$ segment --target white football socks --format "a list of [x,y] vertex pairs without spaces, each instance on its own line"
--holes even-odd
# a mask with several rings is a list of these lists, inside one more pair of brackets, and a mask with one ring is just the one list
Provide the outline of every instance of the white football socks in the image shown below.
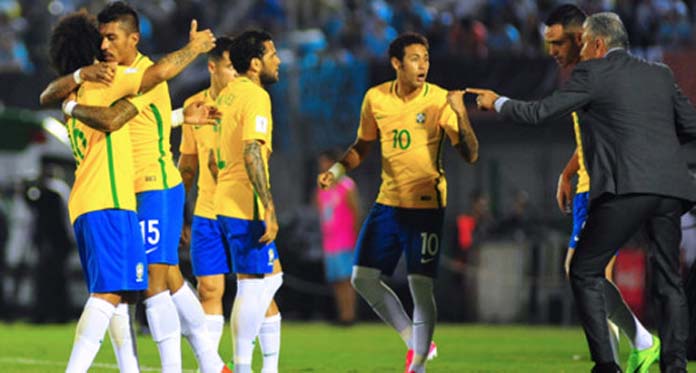
[[116,309],[114,305],[104,300],[90,296],[86,303],[76,328],[76,335],[68,364],[66,370],[67,373],[78,373],[87,372],[100,348],[105,333],[109,325],[109,322]]
[[265,293],[264,279],[239,279],[237,282],[237,291],[232,310],[230,325],[234,347],[234,356],[235,372],[242,373],[251,371],[252,356],[254,347],[254,342],[262,324],[268,304],[264,304]]
[[409,286],[413,300],[414,305],[413,322],[413,338],[414,358],[410,369],[418,373],[424,367],[430,347],[437,317],[437,311],[433,291],[433,278],[422,275],[410,274],[408,277]]
[[261,326],[258,337],[263,357],[263,367],[261,373],[277,373],[278,371],[279,356],[281,340],[281,313],[265,318]]
[[412,336],[412,321],[404,309],[402,304],[396,294],[385,283],[381,281],[381,271],[377,269],[359,266],[354,266],[352,275],[351,282],[356,291],[360,294],[383,321],[392,327],[398,332],[408,349],[413,348],[411,334]]
[[187,283],[183,283],[185,284],[171,296],[179,317],[182,331],[187,331],[184,335],[193,349],[195,355],[202,373],[219,373],[224,365],[224,364],[210,340],[207,330],[205,314],[199,300]]
[[110,321],[108,329],[114,353],[116,357],[120,372],[131,373],[135,373],[139,372],[139,368],[136,349],[131,326],[128,304],[124,303],[120,303],[117,307]]
[[182,368],[181,345],[181,327],[175,304],[173,302],[169,290],[166,290],[148,298],[144,302],[146,310],[146,315],[152,338],[156,343],[159,351],[162,368],[163,373],[175,372],[180,373]]
[[219,346],[221,338],[223,333],[224,323],[224,315],[217,315],[205,314],[206,322],[206,326],[208,333],[208,337],[209,337],[215,351],[219,351]]

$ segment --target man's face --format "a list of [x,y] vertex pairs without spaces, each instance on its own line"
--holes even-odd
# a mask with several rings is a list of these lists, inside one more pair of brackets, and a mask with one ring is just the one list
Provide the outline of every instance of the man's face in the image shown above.
[[563,25],[559,24],[554,24],[547,27],[544,34],[544,39],[548,46],[549,53],[561,67],[567,67],[575,64],[579,62],[581,45],[580,40],[580,31],[574,32],[564,29]]
[[237,76],[237,72],[232,65],[228,51],[224,51],[221,59],[216,61],[211,61],[209,64],[209,71],[211,75],[213,83],[220,87],[224,87],[230,82]]
[[279,68],[281,61],[278,55],[275,47],[273,41],[269,40],[264,42],[265,52],[261,59],[261,69],[259,73],[259,79],[263,85],[267,85],[275,83],[279,80]]
[[580,57],[582,61],[585,61],[593,59],[602,58],[606,53],[606,49],[603,40],[599,38],[592,36],[585,28],[582,35],[582,48],[580,52]]
[[101,47],[104,57],[107,62],[116,62],[121,65],[129,64],[128,59],[137,54],[137,44],[139,40],[139,34],[136,32],[128,32],[118,20],[113,22],[105,23],[99,25],[99,31],[103,38]]
[[399,80],[404,81],[413,86],[419,88],[425,83],[429,69],[429,54],[427,48],[421,44],[411,44],[404,48],[404,56],[402,62],[392,57],[392,65],[397,71],[397,76]]

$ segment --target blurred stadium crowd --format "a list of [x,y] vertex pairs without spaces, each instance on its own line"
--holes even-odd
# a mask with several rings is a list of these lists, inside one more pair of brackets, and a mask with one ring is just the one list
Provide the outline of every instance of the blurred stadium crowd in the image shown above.
[[[421,32],[430,39],[433,54],[452,54],[480,57],[502,54],[533,56],[543,54],[544,48],[540,31],[544,17],[554,6],[569,1],[547,0],[429,0],[239,0],[232,3],[221,0],[133,0],[133,4],[141,10],[142,48],[150,53],[169,51],[184,43],[185,33],[177,32],[193,18],[220,35],[235,32],[251,26],[263,28],[273,33],[280,47],[288,51],[283,57],[309,64],[315,63],[319,57],[333,57],[340,61],[349,62],[355,59],[384,57],[387,45],[397,34],[406,30]],[[45,48],[51,25],[64,13],[84,8],[94,13],[105,4],[105,0],[0,0],[0,71],[21,71],[30,73],[47,67]],[[634,52],[644,53],[649,59],[659,59],[663,50],[694,44],[695,0],[577,0],[577,4],[589,13],[609,10],[619,13],[627,26]]]

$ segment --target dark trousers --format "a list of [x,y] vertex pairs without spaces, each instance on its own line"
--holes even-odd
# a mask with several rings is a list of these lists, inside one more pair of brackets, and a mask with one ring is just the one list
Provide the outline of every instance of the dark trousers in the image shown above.
[[658,329],[662,344],[660,363],[662,371],[686,371],[686,341],[688,334],[688,310],[679,270],[679,246],[681,238],[680,217],[684,209],[684,202],[678,199],[646,194],[617,195],[605,194],[591,202],[585,226],[581,234],[570,268],[571,285],[576,301],[581,322],[588,342],[592,360],[598,364],[614,362],[606,319],[612,312],[605,301],[605,291],[619,292],[604,277],[604,269],[614,255],[616,248],[620,247],[645,224],[650,242],[648,256],[653,278],[651,293],[658,307]]

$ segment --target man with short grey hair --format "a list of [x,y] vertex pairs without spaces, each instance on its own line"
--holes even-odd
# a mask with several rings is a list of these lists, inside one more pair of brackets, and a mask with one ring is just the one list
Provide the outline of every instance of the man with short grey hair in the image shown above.
[[[576,112],[582,124],[582,140],[585,147],[585,161],[590,177],[590,206],[586,223],[580,235],[575,255],[570,265],[570,278],[580,317],[595,365],[592,372],[621,372],[613,359],[606,319],[614,310],[608,308],[604,294],[617,291],[604,277],[604,269],[618,247],[623,244],[643,225],[650,240],[649,261],[653,275],[652,293],[658,305],[659,334],[663,342],[660,358],[660,367],[662,372],[686,372],[687,307],[679,273],[680,216],[696,199],[696,185],[689,176],[686,163],[680,153],[680,144],[696,140],[696,110],[679,89],[669,68],[665,65],[647,62],[634,57],[626,51],[627,35],[619,17],[612,13],[598,13],[585,20],[582,38],[581,62],[575,68],[569,81],[550,96],[538,101],[526,102],[500,97],[490,90],[470,89],[466,91],[476,94],[479,107],[488,110],[494,109],[506,118],[524,124],[538,124]],[[633,371],[646,372],[647,367],[639,366]]]

